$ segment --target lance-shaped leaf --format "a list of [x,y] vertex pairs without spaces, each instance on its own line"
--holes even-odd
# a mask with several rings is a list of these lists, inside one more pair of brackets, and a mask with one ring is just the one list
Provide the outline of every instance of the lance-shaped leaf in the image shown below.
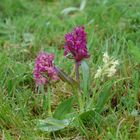
[[72,107],[74,99],[72,96],[71,98],[67,99],[61,103],[59,105],[56,109],[54,113],[53,117],[59,119],[65,119],[67,114],[70,113],[71,109],[72,111]]
[[86,0],[82,0],[80,6],[80,11],[81,11],[85,8],[87,0],[86,2]]
[[79,11],[79,8],[75,7],[67,7],[69,8],[65,8],[65,9],[61,11],[61,14],[68,15],[69,13]]
[[85,96],[89,96],[87,95],[88,93],[89,79],[89,68],[86,62],[84,61],[83,60],[81,64],[83,77],[83,82],[82,86],[84,91]]
[[97,109],[95,111],[99,113],[101,113],[104,107],[104,105],[105,105],[109,98],[113,96],[113,94],[110,94],[110,90],[112,86],[112,81],[111,81],[106,84],[105,85],[104,89],[103,87],[103,92],[101,93],[100,94],[99,98],[95,107]]
[[71,86],[75,86],[78,87],[79,86],[77,82],[75,80],[68,76],[68,74],[67,74],[63,71],[57,67],[55,67],[56,70],[58,75],[62,81],[69,83]]
[[52,118],[48,118],[44,120],[39,120],[37,123],[37,129],[41,130],[42,131],[50,132],[57,131],[63,129],[69,125],[71,121],[71,120],[66,119],[64,120],[60,120]]

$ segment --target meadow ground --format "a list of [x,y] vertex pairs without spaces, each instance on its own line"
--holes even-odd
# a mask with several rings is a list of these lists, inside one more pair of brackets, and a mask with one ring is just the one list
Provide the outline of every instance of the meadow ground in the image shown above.
[[[0,0],[0,139],[5,140],[13,140],[17,139],[26,140],[60,139],[67,140],[73,139],[78,140],[86,139],[97,140],[127,140],[131,139],[136,140],[140,139],[140,0]],[[48,132],[47,124],[43,125],[47,128],[42,130],[37,128],[36,120],[42,120],[48,117],[47,108],[42,100],[44,96],[42,93],[38,94],[35,89],[35,83],[33,77],[33,72],[35,59],[40,50],[44,50],[55,54],[55,64],[60,67],[70,75],[75,76],[74,71],[73,60],[66,59],[63,55],[64,51],[63,47],[65,43],[64,37],[66,33],[70,32],[73,28],[80,25],[84,25],[87,33],[87,46],[90,54],[90,58],[87,61],[90,71],[90,81],[88,94],[90,94],[92,101],[87,104],[88,108],[82,113],[78,113],[76,102],[72,106],[72,112],[74,112],[74,118],[79,118],[76,124],[70,125],[58,131]],[[103,53],[106,52],[119,61],[116,74],[109,78],[95,80],[95,74],[99,66],[101,66]],[[52,111],[55,111],[59,103],[73,95],[70,86],[60,80],[52,89]],[[96,115],[92,112],[98,105],[102,106],[102,111],[99,111]],[[106,85],[112,81],[110,90],[106,90]],[[108,96],[106,101],[105,93]]]

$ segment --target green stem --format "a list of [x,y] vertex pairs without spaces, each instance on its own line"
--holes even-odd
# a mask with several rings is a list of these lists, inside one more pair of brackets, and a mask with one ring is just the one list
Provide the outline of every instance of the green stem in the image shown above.
[[42,106],[43,110],[46,110],[47,108],[47,102],[45,92],[43,84],[41,87],[40,85],[40,90],[43,95],[43,102]]
[[79,109],[80,109],[80,113],[82,113],[84,110],[84,106],[82,98],[81,93],[79,88],[74,88],[76,87],[73,88],[74,94],[75,94],[78,101]]
[[76,61],[75,66],[76,78],[76,79],[79,85],[80,81],[79,69],[79,65]]
[[[80,112],[81,114],[84,110],[84,104],[81,92],[80,86],[77,88],[77,91],[75,91],[78,101]],[[79,85],[80,85],[80,79],[79,68],[79,62],[78,64],[76,61],[75,66],[76,80]]]
[[47,98],[48,108],[48,114],[51,118],[52,115],[51,106],[51,87],[49,85],[48,88]]
[[81,94],[80,95],[80,90],[78,93],[79,104],[80,112],[81,114],[84,110],[84,106]]
[[95,97],[98,93],[99,95],[98,90],[99,90],[98,87],[100,87],[100,83],[98,79],[96,82],[96,86],[92,89],[92,96],[89,101],[87,105],[88,110],[89,109],[92,109],[94,107],[95,101]]

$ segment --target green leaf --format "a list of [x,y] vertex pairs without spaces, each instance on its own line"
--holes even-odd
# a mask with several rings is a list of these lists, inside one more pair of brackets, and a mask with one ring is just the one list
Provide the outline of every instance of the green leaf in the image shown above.
[[91,109],[93,110],[89,110],[85,112],[83,112],[83,113],[79,115],[80,119],[84,121],[89,121],[94,118],[94,110],[96,109]]
[[79,115],[79,117],[83,122],[83,123],[87,124],[85,123],[94,123],[99,124],[101,120],[101,116],[98,112],[97,113],[95,108],[94,107],[93,109],[86,111]]
[[68,112],[69,114],[72,109],[73,102],[74,98],[72,97],[68,99],[67,99],[61,103],[59,105],[56,109],[54,113],[53,117],[58,119],[62,119],[66,118],[66,114],[67,116]]
[[133,56],[134,60],[138,62],[139,64],[140,62],[140,50],[133,42],[129,40],[128,43],[128,47],[129,53]]
[[86,0],[82,0],[80,5],[80,9],[81,11],[85,8],[87,0],[86,2]]
[[112,86],[112,82],[107,82],[109,83],[105,84],[105,88],[104,86],[103,90],[102,94],[101,92],[99,98],[95,107],[96,108],[96,112],[100,113],[103,109],[105,104],[112,95],[112,93],[110,96],[110,90]]
[[50,132],[57,131],[63,129],[69,125],[72,120],[66,119],[62,120],[58,120],[53,118],[48,118],[44,120],[39,120],[37,123],[37,129],[39,129],[43,131]]
[[47,105],[47,99],[45,93],[43,96],[43,109],[46,110],[48,106]]
[[69,13],[79,11],[79,8],[73,7],[67,7],[69,8],[65,8],[62,12],[61,10],[61,14],[63,14],[68,15]]
[[79,85],[75,80],[70,77],[69,76],[69,75],[59,68],[57,67],[55,67],[58,74],[58,75],[62,81],[69,83],[70,85],[74,87],[78,87]]
[[8,80],[7,84],[8,86],[8,94],[10,95],[14,87],[14,83],[13,80]]
[[84,91],[85,97],[89,96],[87,95],[88,93],[89,79],[89,68],[86,62],[84,61],[82,61],[81,66],[82,68],[83,80],[82,86]]

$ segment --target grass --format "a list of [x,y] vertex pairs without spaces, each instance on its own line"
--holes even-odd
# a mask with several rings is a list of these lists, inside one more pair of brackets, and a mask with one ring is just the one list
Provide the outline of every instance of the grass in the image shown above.
[[[0,86],[0,139],[12,140],[17,139],[29,140],[52,139],[100,139],[109,140],[107,139],[120,140],[126,140],[131,139],[138,140],[140,136],[140,53],[140,4],[140,0],[87,0],[85,7],[81,10],[77,10],[69,11],[68,7],[80,7],[81,0],[76,1],[72,0],[68,1],[64,0],[1,0],[0,5]],[[88,60],[88,64],[90,69],[90,91],[93,99],[89,108],[96,108],[96,105],[103,103],[99,99],[105,100],[102,95],[108,94],[109,99],[102,107],[103,111],[88,120],[85,120],[87,112],[83,113],[83,117],[86,122],[77,121],[76,126],[69,126],[59,131],[51,133],[46,132],[36,129],[36,119],[44,119],[48,117],[47,110],[42,108],[42,102],[43,94],[37,94],[35,90],[35,84],[33,78],[34,61],[39,51],[44,50],[55,54],[55,64],[59,66],[71,75],[74,75],[74,71],[73,62],[63,57],[64,35],[78,25],[83,25],[85,26],[88,38],[88,48],[91,56]],[[104,51],[108,51],[109,55],[113,56],[119,60],[120,64],[116,75],[111,79],[100,82],[94,79],[94,76],[98,67],[102,64],[102,56]],[[59,103],[71,96],[71,87],[63,82],[59,82],[52,90],[53,102],[52,110],[55,110]],[[105,87],[111,81],[116,82],[108,92]]]

